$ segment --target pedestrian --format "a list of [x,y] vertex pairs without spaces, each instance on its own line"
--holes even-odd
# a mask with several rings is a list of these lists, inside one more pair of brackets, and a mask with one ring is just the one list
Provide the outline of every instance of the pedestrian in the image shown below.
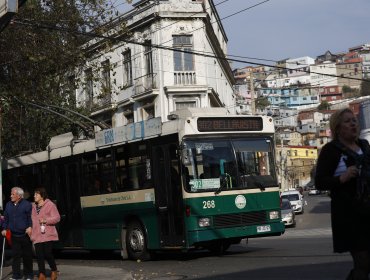
[[32,246],[30,238],[32,231],[32,222],[31,218],[32,206],[30,202],[24,199],[23,200],[24,193],[23,189],[19,187],[13,187],[11,190],[10,200],[6,205],[4,215],[4,220],[2,234],[4,237],[9,229],[11,233],[12,251],[13,258],[12,267],[12,279],[22,279],[21,270],[21,258],[23,258],[23,274],[25,279],[29,280],[33,279]]
[[52,253],[53,243],[59,240],[57,230],[55,225],[60,221],[60,215],[55,204],[49,199],[45,188],[41,187],[34,190],[34,202],[32,206],[32,219],[33,225],[31,238],[34,244],[39,273],[39,280],[46,280],[45,259],[48,263],[51,270],[51,280],[56,280],[58,275],[56,263]]
[[330,119],[330,128],[333,140],[325,145],[320,152],[317,164],[315,179],[316,188],[320,190],[329,190],[331,198],[331,208],[332,230],[334,252],[341,253],[346,252],[350,252],[353,260],[353,268],[346,279],[369,279],[370,255],[370,154],[370,147],[367,141],[358,138],[359,132],[359,128],[358,121],[351,109],[347,108],[334,112]]

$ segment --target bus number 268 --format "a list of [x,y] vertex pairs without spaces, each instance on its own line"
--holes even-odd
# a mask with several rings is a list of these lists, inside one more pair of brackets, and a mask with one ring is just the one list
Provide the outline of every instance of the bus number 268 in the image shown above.
[[214,208],[215,208],[215,201],[213,200],[209,200],[207,201],[203,201],[203,209]]

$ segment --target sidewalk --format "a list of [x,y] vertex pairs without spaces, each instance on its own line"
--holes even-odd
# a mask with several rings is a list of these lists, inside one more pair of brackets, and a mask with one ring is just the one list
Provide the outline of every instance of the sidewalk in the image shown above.
[[[102,267],[91,266],[67,265],[58,265],[58,269],[60,272],[58,279],[63,280],[81,279],[88,280],[97,279],[102,280],[106,279],[119,280],[135,280],[130,271],[118,268]],[[10,279],[12,275],[11,271],[11,266],[7,266],[3,268],[3,277],[1,280],[6,280]],[[36,277],[37,273],[37,266],[34,262],[34,273],[35,275],[34,279],[39,279]],[[51,271],[47,270],[47,279],[50,279],[50,272]]]

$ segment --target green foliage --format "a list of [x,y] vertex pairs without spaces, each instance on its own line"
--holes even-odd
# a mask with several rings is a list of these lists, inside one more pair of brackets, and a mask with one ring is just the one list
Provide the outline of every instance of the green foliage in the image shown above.
[[267,97],[261,97],[263,96],[259,97],[255,100],[256,108],[259,109],[263,110],[265,108],[270,105],[270,102],[269,102]]
[[318,105],[317,109],[320,110],[329,110],[330,108],[330,103],[329,105],[328,101],[325,100],[323,101]]
[[60,0],[38,1],[26,1],[14,19],[14,23],[7,26],[0,34],[0,92],[2,112],[2,148],[4,156],[10,156],[31,150],[36,151],[45,149],[51,137],[71,130],[78,133],[78,127],[75,122],[68,121],[57,115],[30,105],[26,102],[40,102],[59,106],[82,112],[83,109],[76,108],[76,96],[75,90],[82,82],[74,78],[82,71],[88,57],[86,53],[81,46],[92,38],[82,35],[83,31],[95,30],[105,32],[100,27],[112,20],[115,10],[110,1],[98,0]]
[[362,81],[361,85],[361,89],[360,92],[361,96],[366,96],[370,95],[370,79]]
[[346,85],[345,84],[342,88],[343,97],[346,98],[352,98],[359,97],[360,95],[360,93],[359,89],[355,88],[352,88]]
[[345,93],[349,93],[353,91],[354,90],[350,87],[346,85],[345,84],[342,88],[342,92]]

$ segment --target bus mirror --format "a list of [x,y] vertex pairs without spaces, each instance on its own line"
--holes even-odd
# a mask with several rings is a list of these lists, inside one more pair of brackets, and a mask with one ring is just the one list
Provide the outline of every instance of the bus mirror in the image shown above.
[[189,150],[185,149],[183,149],[182,152],[182,162],[184,165],[188,165],[192,162],[190,162],[191,155],[191,151],[190,149],[190,153],[189,155]]

